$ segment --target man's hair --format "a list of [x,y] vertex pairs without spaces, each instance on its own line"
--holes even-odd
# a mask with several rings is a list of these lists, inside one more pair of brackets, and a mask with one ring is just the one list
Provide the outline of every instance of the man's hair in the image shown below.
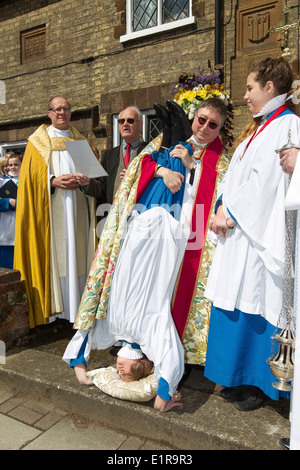
[[131,365],[130,369],[131,373],[130,375],[124,375],[123,374],[122,379],[127,382],[139,380],[148,376],[153,372],[154,363],[151,361],[146,357],[143,358],[143,359],[135,361],[135,363]]
[[65,99],[71,111],[71,105],[69,101],[65,98],[59,95],[56,96],[54,96],[49,100],[48,105],[48,110],[51,110],[51,106],[52,102],[55,98],[61,98]]
[[138,121],[142,121],[143,117],[141,111],[135,106],[128,106],[122,110],[119,114],[118,118],[120,118],[121,113],[126,109],[130,109],[134,110],[137,114],[138,118]]
[[223,120],[224,123],[227,117],[227,108],[225,102],[221,99],[217,97],[212,97],[206,99],[201,102],[195,112],[195,116],[199,113],[199,109],[208,108],[217,112],[222,116]]

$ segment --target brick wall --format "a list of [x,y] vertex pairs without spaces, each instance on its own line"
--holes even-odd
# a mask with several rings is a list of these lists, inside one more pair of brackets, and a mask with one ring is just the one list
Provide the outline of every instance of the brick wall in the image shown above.
[[[135,98],[135,104],[142,109],[152,106],[151,97],[171,98],[170,85],[176,82],[180,74],[194,72],[198,65],[206,66],[209,59],[214,66],[215,42],[215,0],[192,0],[192,11],[197,24],[123,43],[119,42],[126,29],[126,0],[9,0],[2,0],[0,20],[0,80],[4,81],[6,88],[6,104],[0,106],[0,141],[11,140],[22,135],[25,139],[32,131],[32,126],[23,127],[24,132],[14,133],[16,125],[5,125],[5,121],[26,118],[45,113],[48,100],[51,96],[60,94],[68,98],[74,108],[99,106],[99,126],[107,131],[98,136],[93,133],[91,126],[86,129],[86,135],[100,151],[111,146],[111,112],[120,112],[123,103]],[[239,131],[249,117],[242,99],[246,71],[245,64],[252,52],[239,50],[239,36],[247,34],[238,30],[240,13],[246,9],[250,10],[257,6],[259,10],[276,7],[280,15],[272,20],[272,26],[278,23],[284,3],[280,0],[224,0],[221,4],[220,38],[221,62],[225,67],[225,87],[229,94],[235,93],[237,109],[235,121],[235,133]],[[46,27],[46,58],[22,64],[20,33],[42,25]],[[258,59],[270,55],[269,42],[266,48],[265,39],[252,45]],[[290,44],[294,59],[298,59],[297,34],[296,28],[290,34]],[[297,20],[297,0],[291,0],[291,20]],[[280,55],[280,36],[272,45],[272,55]],[[149,97],[145,104],[145,94]]]
[[24,339],[29,332],[27,295],[20,280],[20,275],[19,271],[2,268],[0,268],[0,340],[4,342],[7,350],[18,341]]
[[[20,119],[45,113],[49,97],[58,94],[68,97],[74,108],[88,106],[99,105],[99,117],[100,125],[109,126],[111,117],[102,111],[103,96],[109,96],[113,106],[115,94],[141,90],[140,98],[146,89],[161,88],[164,97],[168,86],[168,98],[171,98],[170,85],[176,82],[179,76],[184,72],[191,73],[196,71],[198,65],[207,66],[208,60],[214,63],[214,44],[215,0],[193,0],[193,14],[196,19],[196,24],[128,43],[121,43],[119,38],[125,31],[126,15],[125,0],[63,0],[57,1],[27,0],[2,0],[1,5],[0,34],[0,79],[4,80],[7,93],[6,104],[0,106],[0,122],[11,119]],[[21,65],[20,33],[41,25],[46,25],[46,58]],[[89,128],[90,140],[101,150],[111,146],[111,137],[95,137]],[[144,100],[138,100],[135,104],[144,109]],[[232,41],[225,44],[228,52],[231,47]],[[149,99],[147,106],[152,108],[153,104]],[[5,135],[1,132],[1,141],[5,140]],[[226,0],[225,4],[231,5],[230,1]],[[26,132],[32,131],[28,126]],[[232,51],[227,53],[232,57]]]

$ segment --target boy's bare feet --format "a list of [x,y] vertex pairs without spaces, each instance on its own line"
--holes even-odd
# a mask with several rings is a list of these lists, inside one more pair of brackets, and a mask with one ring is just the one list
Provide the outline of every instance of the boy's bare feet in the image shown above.
[[78,381],[80,384],[87,385],[93,385],[93,381],[87,376],[86,372],[86,368],[84,364],[79,364],[73,367]]

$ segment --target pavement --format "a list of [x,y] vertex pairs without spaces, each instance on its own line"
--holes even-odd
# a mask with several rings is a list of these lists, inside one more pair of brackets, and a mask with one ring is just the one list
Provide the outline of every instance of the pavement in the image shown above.
[[[283,399],[277,402],[268,399],[260,409],[249,412],[240,412],[220,396],[221,387],[204,378],[203,366],[187,366],[187,371],[179,387],[183,405],[164,414],[153,409],[153,400],[145,403],[130,402],[112,398],[93,386],[89,387],[79,384],[73,371],[61,359],[64,351],[74,332],[70,324],[61,321],[31,330],[30,335],[17,345],[6,352],[4,363],[0,365],[0,450],[85,450],[170,452],[174,451],[219,450],[281,450],[280,439],[290,435],[289,410],[289,400]],[[115,364],[116,347],[105,351],[93,351],[88,365],[89,370]]]

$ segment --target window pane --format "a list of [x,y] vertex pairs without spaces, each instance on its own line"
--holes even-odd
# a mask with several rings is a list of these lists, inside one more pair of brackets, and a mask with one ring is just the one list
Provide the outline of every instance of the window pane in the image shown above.
[[137,31],[149,28],[157,25],[157,0],[133,0],[133,31]]
[[162,7],[163,8],[162,15],[162,20],[163,24],[169,22],[178,20],[189,17],[189,0],[163,0]]
[[160,120],[155,116],[149,116],[149,131],[148,140],[149,142],[156,138],[162,131]]

